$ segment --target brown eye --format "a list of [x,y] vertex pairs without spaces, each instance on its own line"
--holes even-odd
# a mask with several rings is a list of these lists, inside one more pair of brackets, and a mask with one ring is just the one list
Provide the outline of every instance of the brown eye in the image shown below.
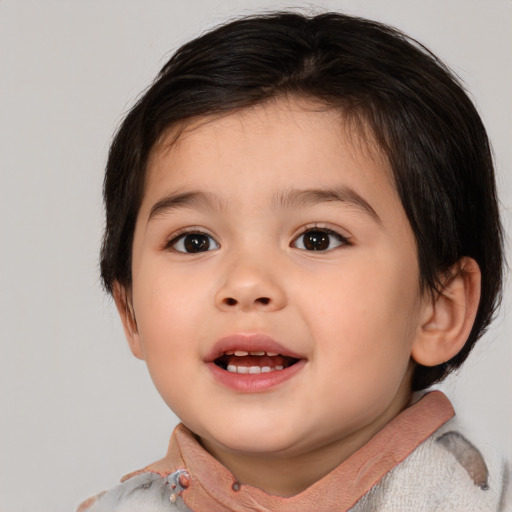
[[178,252],[187,253],[199,253],[214,250],[219,248],[219,244],[209,235],[202,233],[192,233],[186,233],[173,240],[169,246]]
[[293,247],[304,250],[311,251],[324,251],[336,248],[342,245],[347,244],[347,240],[339,234],[331,230],[311,229],[299,236],[292,244]]

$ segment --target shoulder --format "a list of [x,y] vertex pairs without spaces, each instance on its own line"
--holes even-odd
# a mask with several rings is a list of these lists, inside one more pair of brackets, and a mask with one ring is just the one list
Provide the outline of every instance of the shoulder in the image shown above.
[[477,447],[454,418],[448,422],[414,450],[409,456],[389,473],[352,508],[353,512],[378,512],[414,510],[416,512],[473,512],[485,510],[491,512],[512,512],[512,493],[509,467],[501,455],[488,444],[484,442]]
[[184,490],[183,481],[184,470],[179,470],[167,476],[161,476],[155,473],[145,472],[131,477],[109,491],[103,492],[87,500],[80,505],[77,512],[191,512],[180,497],[180,493]]

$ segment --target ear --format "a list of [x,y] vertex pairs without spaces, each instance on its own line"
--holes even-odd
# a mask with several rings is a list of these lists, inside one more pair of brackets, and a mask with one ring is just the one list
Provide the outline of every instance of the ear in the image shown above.
[[472,258],[464,257],[451,268],[443,287],[436,295],[426,302],[418,334],[413,344],[411,355],[416,362],[425,366],[433,366],[441,364],[451,359],[462,349],[470,333],[477,313],[480,297],[481,273],[478,264]]
[[113,297],[124,328],[125,335],[131,350],[135,357],[143,360],[144,356],[133,307],[130,291],[118,282],[115,282],[113,289]]

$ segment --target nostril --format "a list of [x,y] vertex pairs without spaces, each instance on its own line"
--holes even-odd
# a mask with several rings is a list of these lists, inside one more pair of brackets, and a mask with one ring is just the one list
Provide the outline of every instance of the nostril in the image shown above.
[[271,298],[267,297],[259,297],[255,299],[251,302],[250,300],[246,303],[244,299],[240,301],[232,297],[226,297],[221,300],[223,305],[231,308],[236,306],[249,307],[247,308],[254,307],[259,307],[257,306],[263,307],[270,306],[273,302]]

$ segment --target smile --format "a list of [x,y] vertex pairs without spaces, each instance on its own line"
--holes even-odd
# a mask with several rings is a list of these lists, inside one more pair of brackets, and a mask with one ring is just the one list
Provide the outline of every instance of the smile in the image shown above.
[[238,334],[223,338],[217,342],[206,358],[205,362],[216,380],[224,386],[234,390],[249,393],[266,391],[293,377],[304,367],[307,361],[304,357],[291,351],[267,336],[258,334]]

